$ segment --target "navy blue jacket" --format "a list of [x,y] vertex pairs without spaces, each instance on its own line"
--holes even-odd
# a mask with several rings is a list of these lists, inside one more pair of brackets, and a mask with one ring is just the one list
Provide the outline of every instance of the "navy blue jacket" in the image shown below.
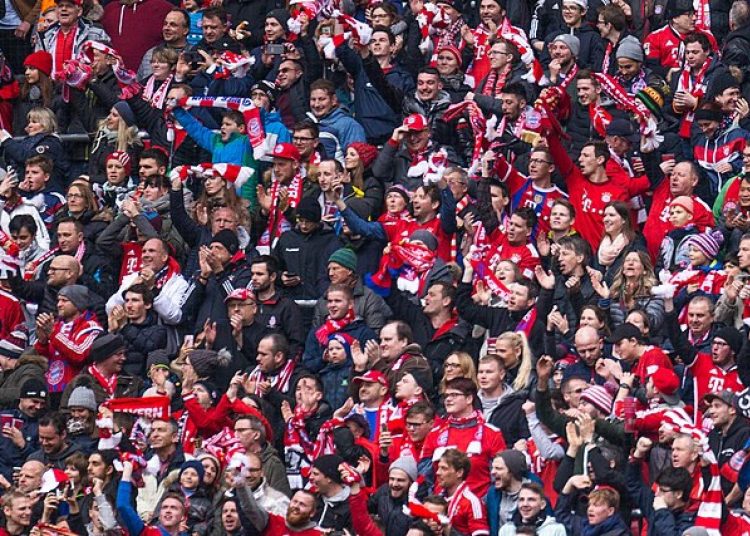
[[2,411],[0,415],[7,416],[22,420],[24,424],[21,431],[26,443],[23,449],[16,447],[6,436],[0,436],[0,473],[10,482],[12,482],[12,470],[14,466],[21,466],[27,459],[30,454],[39,448],[38,441],[38,424],[36,418],[31,418],[24,414],[18,409]]

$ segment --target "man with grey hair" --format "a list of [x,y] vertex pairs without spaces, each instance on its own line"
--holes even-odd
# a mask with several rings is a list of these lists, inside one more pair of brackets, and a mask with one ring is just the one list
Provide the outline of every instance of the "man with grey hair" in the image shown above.
[[235,420],[234,429],[235,434],[247,452],[255,454],[260,457],[265,480],[269,485],[291,498],[291,492],[284,465],[273,445],[268,442],[265,426],[260,419],[252,415],[242,415]]

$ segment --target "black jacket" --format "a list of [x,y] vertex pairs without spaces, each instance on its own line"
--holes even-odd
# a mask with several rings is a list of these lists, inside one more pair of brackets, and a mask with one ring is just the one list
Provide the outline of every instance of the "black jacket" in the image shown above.
[[[728,429],[726,434],[722,434],[718,428],[715,428],[708,434],[709,446],[711,450],[717,458],[720,467],[729,462],[734,453],[744,448],[747,441],[750,436],[750,423],[743,417],[738,415]],[[722,477],[722,490],[724,494],[729,493],[733,487],[733,483]]]
[[167,341],[167,330],[166,326],[159,324],[157,316],[153,311],[148,311],[144,322],[140,324],[129,322],[118,332],[126,342],[126,361],[124,367],[125,372],[134,376],[144,376],[147,356],[151,351],[166,347]]
[[328,259],[332,253],[343,246],[341,242],[333,231],[325,226],[321,226],[315,231],[306,235],[295,228],[284,233],[280,237],[273,253],[280,261],[283,270],[299,275],[301,279],[301,284],[295,287],[286,287],[283,292],[292,299],[316,299],[321,298],[329,283],[327,271]]
[[278,289],[273,297],[259,302],[256,317],[256,321],[270,330],[276,331],[281,330],[287,338],[290,344],[290,355],[295,356],[301,352],[304,346],[306,335],[299,306],[291,299],[283,295]]
[[370,513],[379,517],[383,526],[384,534],[391,536],[405,536],[408,531],[411,520],[404,512],[403,508],[406,504],[406,495],[399,499],[395,499],[391,496],[388,484],[384,482],[368,500],[368,509]]
[[512,393],[502,398],[497,407],[495,408],[487,421],[501,430],[506,444],[510,446],[515,444],[520,439],[526,439],[531,436],[525,414],[522,409],[523,403],[528,399],[529,393],[525,390],[521,390]]
[[[48,313],[57,314],[57,295],[60,289],[49,285],[43,280],[26,281],[19,277],[9,279],[11,288],[15,296],[27,302],[31,303],[38,304],[37,314]],[[105,309],[105,301],[100,296],[89,289],[89,295],[90,305],[88,309],[94,312],[99,322],[102,326],[106,327],[108,318]],[[76,283],[84,284],[82,279]]]

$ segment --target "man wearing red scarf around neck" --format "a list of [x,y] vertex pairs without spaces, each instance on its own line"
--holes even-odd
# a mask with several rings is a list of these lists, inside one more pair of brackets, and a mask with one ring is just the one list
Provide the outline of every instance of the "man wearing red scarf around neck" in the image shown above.
[[475,409],[474,405],[478,400],[476,385],[468,378],[456,378],[447,382],[443,397],[447,415],[443,424],[427,434],[420,458],[419,471],[425,478],[426,485],[432,485],[438,461],[448,449],[457,449],[467,454],[471,463],[471,469],[465,479],[470,490],[479,497],[483,497],[488,490],[490,482],[490,465],[495,455],[507,447],[501,432],[493,426],[485,423],[481,411]]

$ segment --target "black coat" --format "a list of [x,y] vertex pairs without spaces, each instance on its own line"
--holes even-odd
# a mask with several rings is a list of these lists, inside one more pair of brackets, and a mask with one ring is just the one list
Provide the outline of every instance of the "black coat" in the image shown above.
[[4,151],[5,164],[11,166],[16,170],[19,177],[23,177],[25,172],[25,162],[33,156],[44,155],[50,157],[55,163],[49,184],[60,190],[64,189],[69,183],[69,178],[70,165],[67,154],[59,137],[55,134],[40,133],[19,140],[9,139],[0,145]]
[[271,298],[258,303],[258,310],[256,316],[256,321],[270,330],[276,331],[281,330],[287,338],[290,344],[290,355],[295,356],[302,351],[306,338],[306,334],[302,319],[300,307],[291,299],[283,295],[281,291],[277,291],[275,295]]
[[148,311],[144,322],[140,324],[128,322],[119,332],[126,344],[126,361],[124,367],[125,372],[134,376],[144,376],[147,356],[151,351],[167,347],[167,327],[158,323],[157,315],[152,311]]
[[[711,450],[717,458],[720,467],[727,463],[736,452],[743,449],[750,435],[750,424],[747,419],[738,415],[728,429],[726,434],[722,434],[718,428],[714,428],[708,435],[709,446]],[[734,484],[722,476],[722,491],[726,494],[730,492]]]
[[506,444],[511,447],[520,439],[526,439],[531,436],[525,414],[522,409],[523,403],[528,399],[529,393],[525,390],[520,390],[512,393],[502,398],[500,402],[489,417],[488,422],[501,430]]
[[[37,304],[38,306],[37,314],[48,313],[57,314],[57,295],[60,289],[49,285],[43,280],[26,281],[19,277],[9,279],[11,288],[15,296],[27,302]],[[103,298],[89,289],[89,295],[90,305],[89,310],[93,311],[101,325],[106,327],[108,318],[105,309],[105,302]],[[82,279],[77,282],[83,284]]]

